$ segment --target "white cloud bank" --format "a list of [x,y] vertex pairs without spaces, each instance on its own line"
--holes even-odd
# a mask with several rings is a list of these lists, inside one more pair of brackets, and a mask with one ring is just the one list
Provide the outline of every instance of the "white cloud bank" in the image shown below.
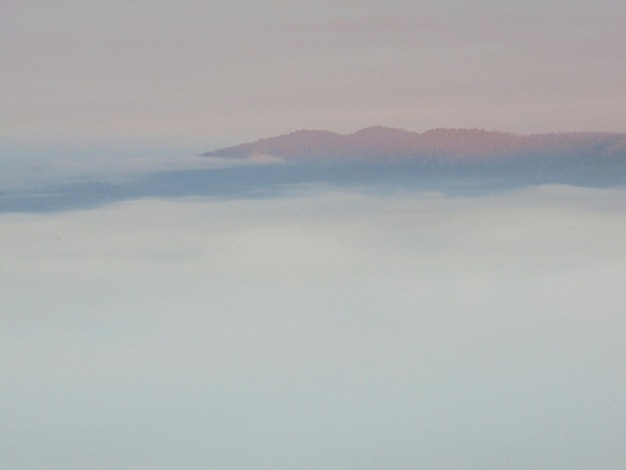
[[277,199],[235,201],[134,201],[95,210],[46,215],[1,214],[0,275],[0,358],[3,376],[0,386],[0,466],[15,469],[178,468],[183,469],[454,468],[622,469],[626,458],[624,436],[626,300],[622,292],[626,271],[626,199],[622,190],[593,190],[553,186],[485,198],[457,199],[421,194],[378,196],[364,193],[312,190]]

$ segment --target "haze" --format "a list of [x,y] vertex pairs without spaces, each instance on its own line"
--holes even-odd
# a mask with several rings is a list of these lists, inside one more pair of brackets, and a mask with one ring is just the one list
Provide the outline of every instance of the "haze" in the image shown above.
[[376,123],[418,131],[439,127],[481,128],[519,133],[574,131],[626,131],[626,58],[622,51],[626,40],[626,4],[614,0],[471,2],[433,1],[318,1],[313,4],[275,0],[263,2],[241,1],[183,2],[168,1],[79,1],[8,0],[0,6],[2,123],[3,154],[33,155],[43,148],[61,153],[127,150],[133,153],[170,149],[187,155],[299,129],[326,129],[349,133]]

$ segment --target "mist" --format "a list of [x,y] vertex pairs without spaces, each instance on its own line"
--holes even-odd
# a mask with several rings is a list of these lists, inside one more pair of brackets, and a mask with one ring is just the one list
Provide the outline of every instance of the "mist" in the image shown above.
[[0,214],[0,305],[1,393],[0,466],[15,469],[179,468],[183,469],[456,468],[621,469],[626,461],[624,395],[626,388],[624,299],[626,206],[624,189],[593,189],[551,185],[470,197],[404,190],[385,192],[318,185],[297,185],[269,198],[148,198],[65,212]]

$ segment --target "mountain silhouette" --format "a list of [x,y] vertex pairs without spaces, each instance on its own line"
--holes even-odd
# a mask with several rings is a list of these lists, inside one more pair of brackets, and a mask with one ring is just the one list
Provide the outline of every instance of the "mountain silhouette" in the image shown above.
[[337,187],[365,187],[383,191],[414,190],[465,196],[485,194],[543,184],[563,184],[584,187],[599,187],[626,186],[626,134],[608,133],[575,133],[522,135],[474,129],[434,129],[422,133],[377,126],[346,135],[320,130],[305,130],[205,153],[203,156],[242,160],[232,165],[216,168],[145,172],[127,180],[113,181],[68,180],[26,191],[0,189],[0,212],[48,212],[95,207],[102,204],[149,197],[185,197],[254,198],[275,196],[300,185],[329,185]]
[[279,157],[288,161],[306,160],[319,161],[372,160],[393,161],[428,160],[437,159],[448,162],[466,159],[490,159],[500,157],[561,157],[617,158],[626,159],[626,134],[612,133],[566,133],[521,135],[476,129],[435,129],[420,133],[394,128],[374,126],[346,135],[320,130],[299,130],[288,134],[207,152],[203,156],[235,157],[242,158],[263,155]]

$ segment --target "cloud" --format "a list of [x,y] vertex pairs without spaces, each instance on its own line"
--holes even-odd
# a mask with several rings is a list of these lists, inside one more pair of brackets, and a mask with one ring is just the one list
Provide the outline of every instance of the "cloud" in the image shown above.
[[131,201],[94,210],[41,215],[3,214],[0,254],[2,405],[1,441],[13,443],[0,456],[3,465],[13,468],[167,467],[188,468],[304,468],[368,466],[405,469],[420,464],[441,468],[482,468],[503,464],[520,469],[550,464],[554,468],[620,468],[624,364],[624,248],[621,238],[626,221],[623,190],[602,190],[549,186],[479,198],[447,198],[436,194],[404,193],[384,195],[309,186],[275,199],[210,201],[201,199]]
[[195,156],[172,158],[138,157],[127,157],[113,156],[106,158],[64,158],[45,161],[20,162],[6,166],[0,173],[0,187],[4,193],[47,189],[51,187],[89,181],[117,183],[127,183],[143,178],[148,174],[192,170],[206,170],[266,165],[284,163],[280,158],[263,155],[256,155],[249,158],[233,159],[214,157],[205,157]]

